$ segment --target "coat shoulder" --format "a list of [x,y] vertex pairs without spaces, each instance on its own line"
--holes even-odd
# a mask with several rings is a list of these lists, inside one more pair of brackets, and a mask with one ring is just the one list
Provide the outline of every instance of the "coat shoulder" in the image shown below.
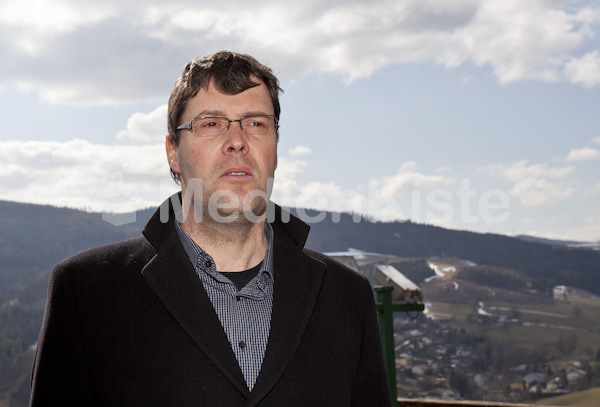
[[142,265],[147,263],[156,253],[154,249],[144,237],[138,237],[89,249],[76,254],[58,263],[54,269],[55,273],[61,270],[91,270],[100,269],[109,270],[122,269],[132,265],[138,264]]

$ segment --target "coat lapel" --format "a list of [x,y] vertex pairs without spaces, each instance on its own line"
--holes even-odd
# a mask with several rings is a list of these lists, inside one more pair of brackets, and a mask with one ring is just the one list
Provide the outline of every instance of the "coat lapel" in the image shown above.
[[158,210],[144,230],[144,234],[157,251],[155,257],[143,268],[142,273],[147,282],[159,299],[183,329],[202,350],[209,359],[214,363],[242,394],[248,395],[249,391],[225,333],[206,292],[176,234],[173,222],[173,216],[169,216],[169,221],[165,223],[158,219]]
[[297,242],[286,244],[286,238],[277,234],[278,230],[274,227],[275,232],[274,259],[274,267],[275,271],[273,307],[271,319],[271,328],[266,352],[259,376],[250,396],[248,406],[256,406],[278,382],[291,360],[299,345],[317,301],[325,273],[325,266],[322,262],[307,255],[302,252],[303,238],[299,247]]

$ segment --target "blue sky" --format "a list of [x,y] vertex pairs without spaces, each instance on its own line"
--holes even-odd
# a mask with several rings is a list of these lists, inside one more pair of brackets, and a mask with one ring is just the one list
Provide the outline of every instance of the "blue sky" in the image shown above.
[[278,165],[273,199],[284,205],[360,212],[377,219],[405,219],[457,229],[586,241],[600,240],[600,30],[600,7],[593,1],[437,0],[271,2],[245,2],[131,1],[1,1],[0,6],[0,118],[0,199],[66,206],[95,211],[122,212],[156,205],[178,188],[170,179],[164,151],[166,102],[172,86],[188,58],[226,49],[249,53],[269,64],[282,80],[283,93]]

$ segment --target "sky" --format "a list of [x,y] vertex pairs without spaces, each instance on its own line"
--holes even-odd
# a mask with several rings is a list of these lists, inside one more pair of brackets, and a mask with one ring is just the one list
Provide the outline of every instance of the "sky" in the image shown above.
[[240,1],[36,0],[0,1],[0,199],[118,213],[156,206],[179,188],[170,178],[164,147],[166,131],[166,104],[173,85],[188,59],[224,49],[250,54],[274,69],[282,84],[280,134],[273,201],[288,206],[359,213],[375,220],[407,220],[461,230],[582,241],[600,241],[600,3],[592,1],[521,0],[320,0]]

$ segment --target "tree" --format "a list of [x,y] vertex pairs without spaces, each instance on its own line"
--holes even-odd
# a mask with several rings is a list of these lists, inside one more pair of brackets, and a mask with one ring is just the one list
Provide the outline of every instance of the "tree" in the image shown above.
[[461,369],[457,367],[451,371],[449,377],[448,382],[450,387],[455,389],[459,391],[460,395],[464,398],[470,398],[472,391],[472,387],[470,383],[468,375]]
[[566,337],[561,334],[558,339],[556,343],[557,350],[564,355],[568,355],[577,348],[578,338],[576,334],[572,333],[566,336]]

